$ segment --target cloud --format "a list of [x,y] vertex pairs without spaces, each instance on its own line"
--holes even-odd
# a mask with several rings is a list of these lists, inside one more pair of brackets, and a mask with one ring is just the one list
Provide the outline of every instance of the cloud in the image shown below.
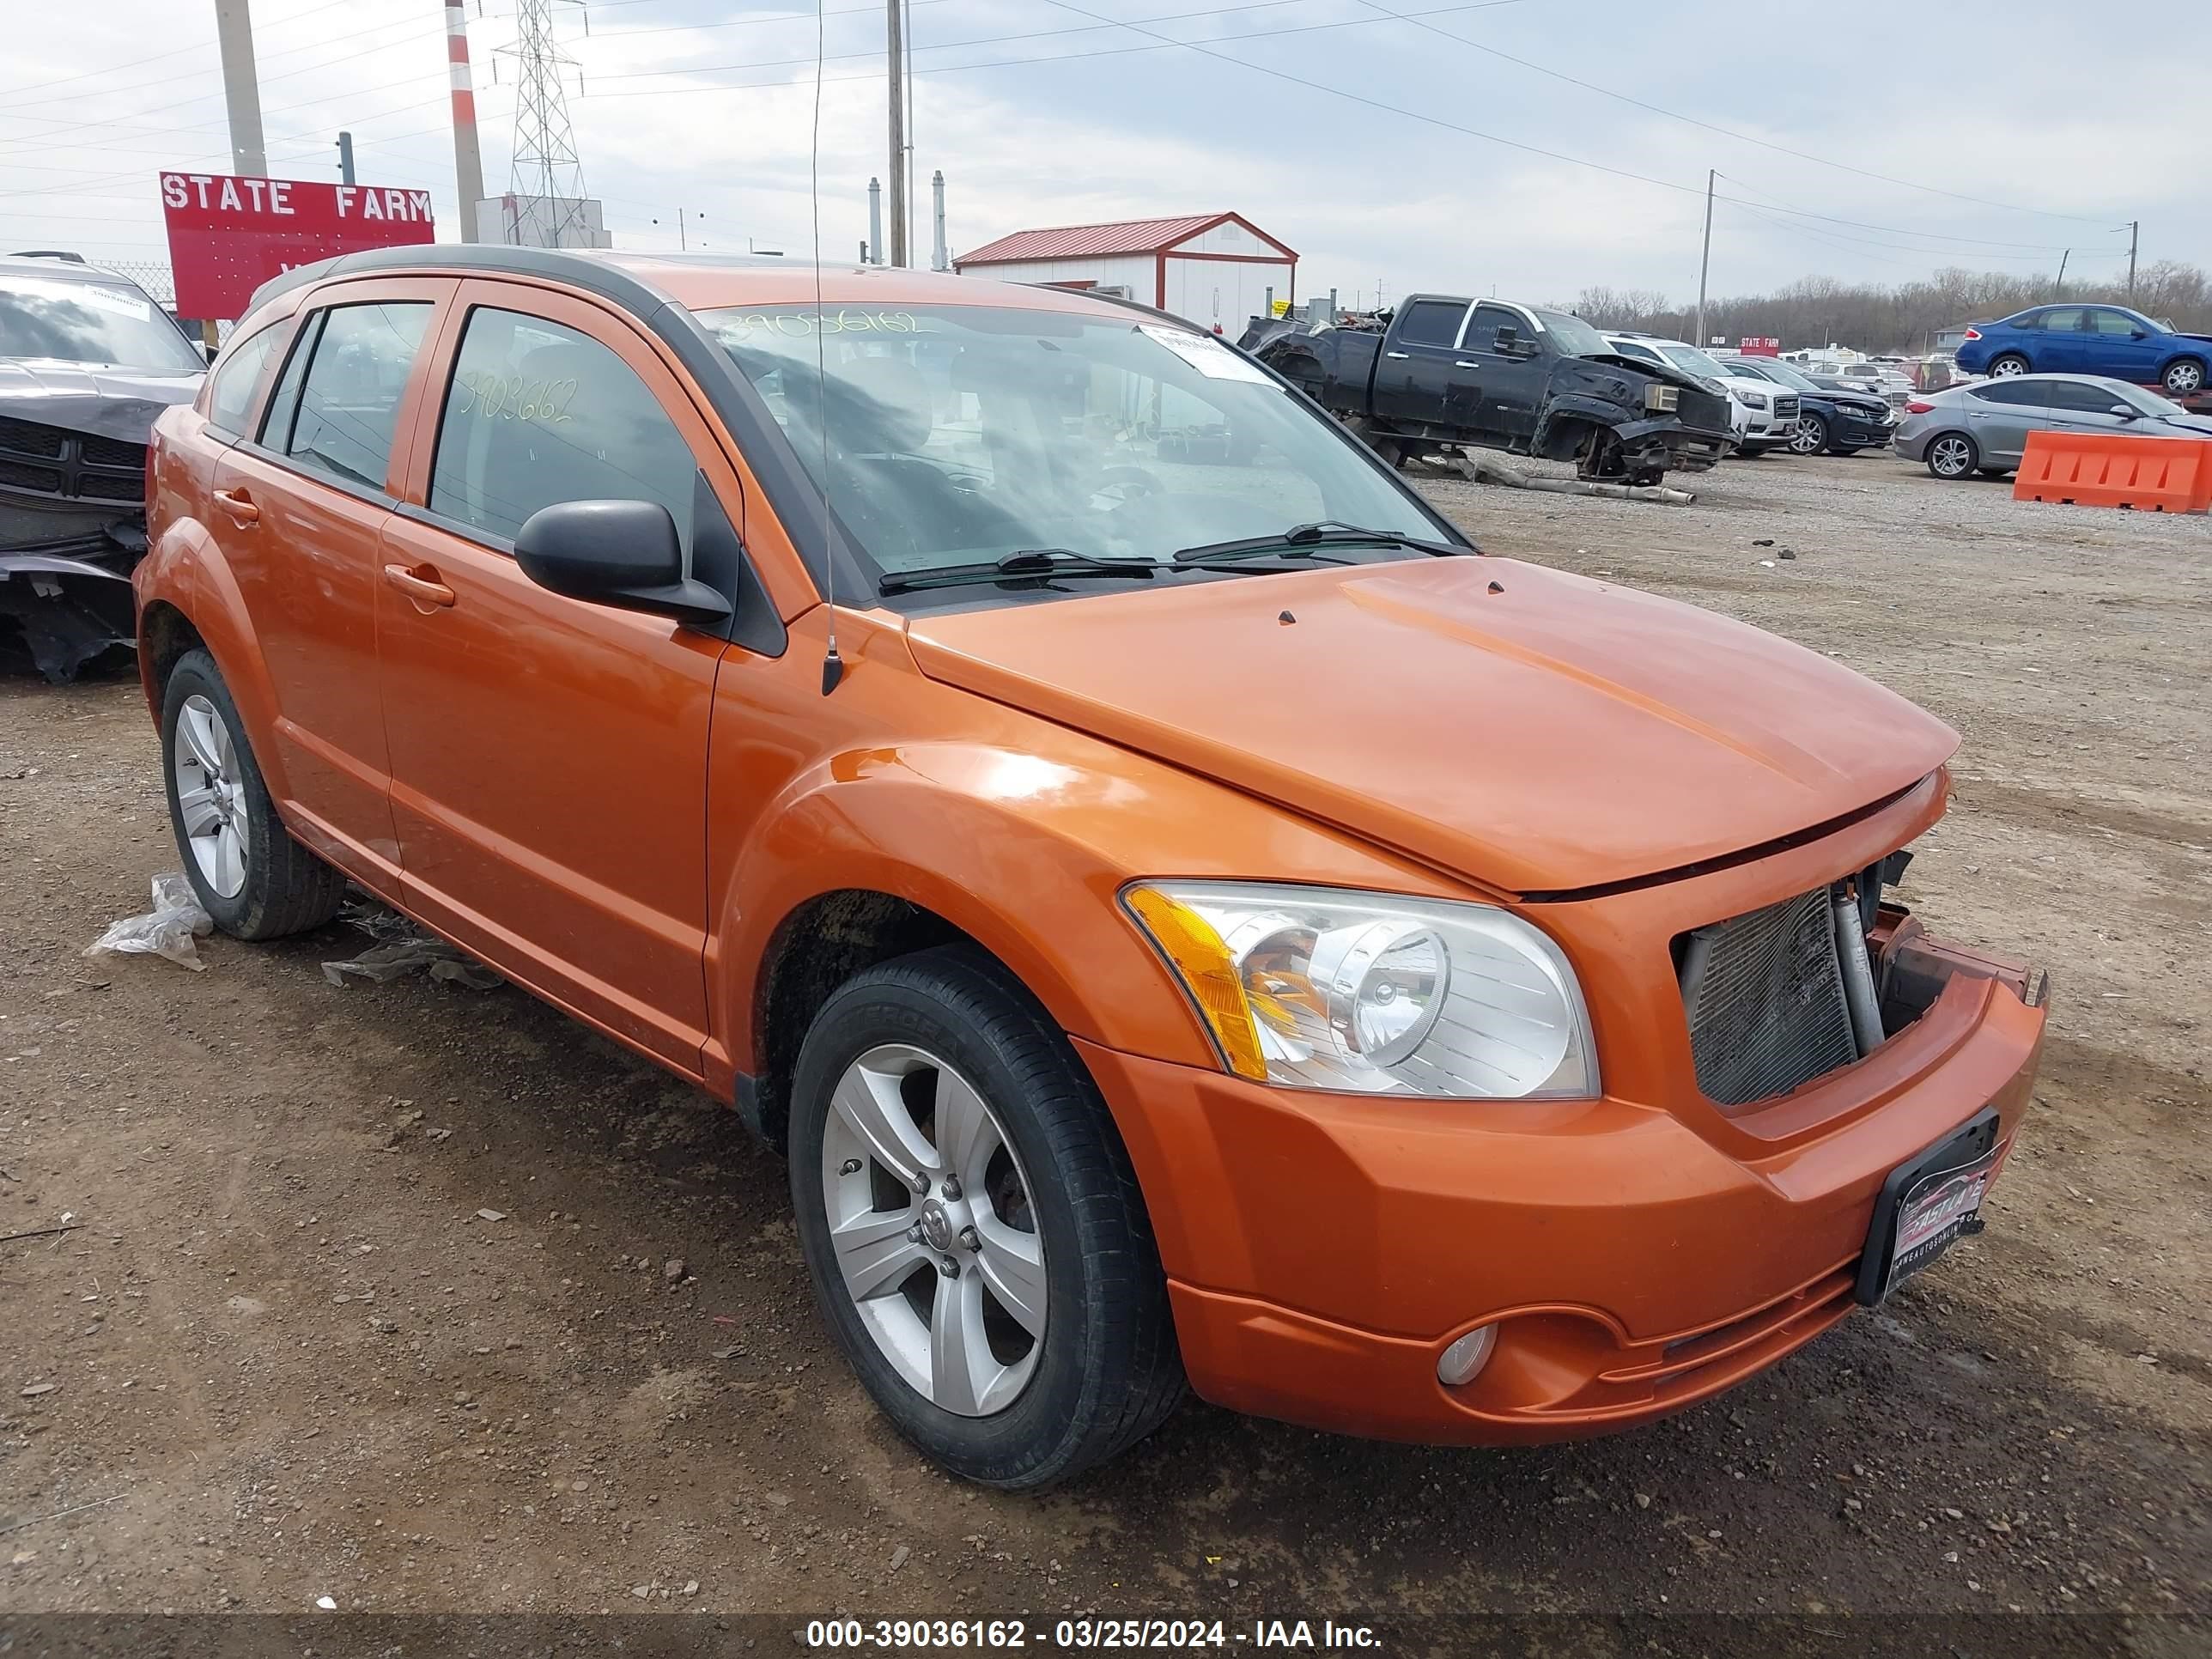
[[[1765,143],[1957,192],[1948,197],[1820,165],[1538,74],[1351,0],[1283,0],[1146,27],[1206,45],[1218,58],[1091,26],[1086,11],[1141,20],[1202,9],[1193,0],[916,0],[916,247],[927,250],[927,175],[945,171],[955,247],[1034,226],[1234,208],[1301,251],[1300,289],[1448,288],[1558,299],[1595,283],[1695,294],[1706,168],[1723,174],[1713,235],[1715,292],[1753,292],[1809,273],[1893,282],[1949,264],[2033,270],[2116,270],[2124,261],[2124,222],[2143,221],[2143,257],[2212,262],[2212,192],[2185,122],[2154,100],[2107,95],[2146,73],[2145,43],[2205,38],[2198,0],[2142,0],[2124,29],[2086,28],[2060,0],[1954,0],[1936,21],[1893,7],[1767,10],[1754,22],[1722,0],[1684,0],[1660,13],[1630,0],[1587,0],[1572,15],[1540,2],[1443,11],[1451,0],[1380,0],[1442,29]],[[622,246],[674,246],[676,210],[710,248],[760,242],[801,253],[811,245],[814,20],[787,0],[594,0],[589,38],[563,24],[583,84],[569,101],[586,180]],[[9,245],[75,246],[108,258],[163,256],[154,174],[162,166],[222,167],[228,155],[211,15],[179,19],[166,0],[104,0],[77,28],[37,32],[15,52],[0,117],[0,217]],[[255,18],[272,172],[330,178],[337,130],[353,130],[364,180],[431,189],[448,228],[454,209],[442,23],[428,0],[263,0]],[[879,9],[826,0],[819,162],[823,251],[846,258],[866,233],[866,181],[887,168]],[[471,26],[489,191],[507,185],[514,75],[501,0]],[[1670,189],[1449,131],[1466,127],[1682,187]],[[1999,41],[2049,39],[2065,50],[2002,52],[2002,77],[1984,73]],[[1426,122],[1296,84],[1285,76],[1419,112]]]

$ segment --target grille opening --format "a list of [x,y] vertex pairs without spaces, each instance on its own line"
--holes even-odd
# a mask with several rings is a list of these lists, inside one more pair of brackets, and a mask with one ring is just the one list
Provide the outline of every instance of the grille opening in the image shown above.
[[1755,911],[1692,931],[1676,940],[1678,975],[1688,1023],[1695,1070],[1701,1091],[1717,1104],[1737,1107],[1781,1095],[1858,1060],[1827,886]]

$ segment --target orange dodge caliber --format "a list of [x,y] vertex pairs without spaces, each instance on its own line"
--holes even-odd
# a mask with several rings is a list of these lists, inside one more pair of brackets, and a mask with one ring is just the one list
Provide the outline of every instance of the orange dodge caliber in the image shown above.
[[1480,552],[1347,433],[1265,368],[1176,319],[1106,298],[896,270],[428,246],[345,256],[264,288],[192,404],[161,416],[149,459],[151,550],[136,572],[143,669],[186,873],[222,928],[258,940],[323,924],[354,882],[562,1008],[732,1105],[788,1159],[799,1235],[827,1325],[880,1409],[928,1456],[981,1483],[1038,1486],[1114,1455],[1162,1421],[1186,1387],[1233,1408],[1365,1436],[1480,1444],[1549,1441],[1644,1424],[1770,1366],[1972,1231],[2027,1106],[2045,1020],[2039,976],[1931,936],[1886,892],[1947,802],[1950,729],[1820,654],[1692,607]]

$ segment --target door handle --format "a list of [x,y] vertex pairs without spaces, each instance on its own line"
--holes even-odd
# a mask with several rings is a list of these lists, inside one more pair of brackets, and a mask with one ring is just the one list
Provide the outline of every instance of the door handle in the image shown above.
[[219,489],[212,492],[213,499],[219,507],[241,526],[258,523],[260,515],[258,507],[243,490],[234,492]]
[[1386,358],[1393,360],[1406,360],[1409,357],[1409,354],[1402,351],[1387,351],[1385,355]]
[[1477,363],[1463,360],[1455,362],[1455,367],[1462,369],[1477,369],[1481,366]]
[[451,587],[436,580],[434,574],[426,577],[404,565],[393,563],[382,567],[386,580],[419,606],[451,607],[455,603],[456,594]]

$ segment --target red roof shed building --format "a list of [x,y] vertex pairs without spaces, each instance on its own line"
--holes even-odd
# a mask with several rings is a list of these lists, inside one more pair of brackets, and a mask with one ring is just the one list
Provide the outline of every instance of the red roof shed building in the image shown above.
[[1261,313],[1269,288],[1278,301],[1295,301],[1296,252],[1237,214],[1226,212],[1017,232],[954,258],[955,270],[1003,280],[1114,291],[1235,337],[1249,317]]

